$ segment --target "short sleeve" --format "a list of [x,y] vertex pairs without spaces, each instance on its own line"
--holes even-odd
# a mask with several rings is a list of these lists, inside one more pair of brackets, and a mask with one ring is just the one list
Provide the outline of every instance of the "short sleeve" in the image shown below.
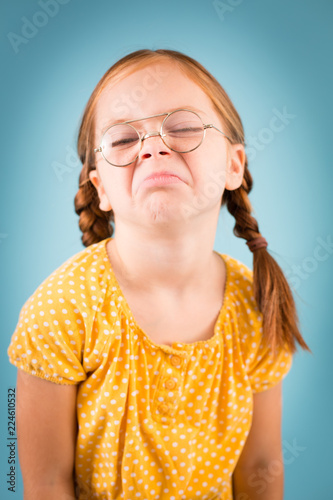
[[82,350],[84,346],[84,321],[75,303],[75,299],[66,298],[66,290],[52,278],[48,278],[25,303],[20,312],[18,322],[7,351],[10,363],[28,373],[59,384],[76,384],[84,380],[87,376],[81,363],[82,355]]
[[262,334],[262,328],[260,328],[260,335],[253,335],[249,341],[251,344],[249,350],[247,362],[248,368],[248,372],[247,373],[253,392],[261,392],[269,389],[278,384],[288,373],[292,365],[292,353],[286,348],[279,348],[275,354]]
[[277,348],[275,352],[269,344],[263,332],[263,316],[260,312],[255,299],[253,291],[253,271],[236,259],[231,258],[227,256],[228,267],[230,270],[230,276],[232,281],[234,326],[236,330],[236,335],[239,339],[243,365],[253,392],[259,392],[267,390],[278,384],[288,373],[292,364],[292,353],[287,346]]

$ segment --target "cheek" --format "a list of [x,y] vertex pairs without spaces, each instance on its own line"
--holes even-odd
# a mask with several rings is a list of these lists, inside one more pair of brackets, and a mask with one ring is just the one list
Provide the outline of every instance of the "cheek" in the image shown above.
[[211,169],[207,175],[202,183],[201,187],[201,191],[206,199],[211,201],[213,203],[221,200],[225,187],[226,180],[225,178],[225,174],[224,170],[220,169],[217,170]]
[[127,166],[125,171],[119,168],[110,166],[110,168],[105,168],[101,169],[100,175],[103,183],[104,190],[111,204],[125,198],[130,193],[131,187],[131,173]]
[[226,154],[225,150],[217,150],[215,145],[215,152],[212,147],[206,150],[204,148],[196,155],[190,163],[193,177],[198,190],[202,193],[207,194],[208,192],[211,197],[220,197],[224,191],[226,180]]

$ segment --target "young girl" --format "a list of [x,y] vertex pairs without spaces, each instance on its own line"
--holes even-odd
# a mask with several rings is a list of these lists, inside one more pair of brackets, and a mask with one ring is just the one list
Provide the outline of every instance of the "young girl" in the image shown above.
[[[134,500],[192,500],[196,499],[279,500],[283,499],[283,452],[281,444],[281,382],[289,370],[297,343],[308,349],[300,333],[292,293],[281,270],[267,250],[267,242],[261,235],[248,198],[253,179],[248,169],[242,123],[227,94],[213,76],[194,59],[171,50],[140,50],[121,59],[106,72],[92,93],[83,116],[78,139],[78,152],[83,165],[75,206],[85,248],[65,262],[46,279],[24,305],[8,351],[10,362],[19,368],[17,383],[17,427],[20,463],[24,484],[24,500],[117,499]],[[254,257],[253,272],[238,260],[212,250],[221,204],[235,217],[235,235],[245,239]]]

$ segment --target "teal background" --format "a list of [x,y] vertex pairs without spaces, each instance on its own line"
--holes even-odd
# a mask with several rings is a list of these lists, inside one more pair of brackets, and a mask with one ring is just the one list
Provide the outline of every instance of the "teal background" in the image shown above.
[[[332,463],[332,323],[332,285],[333,245],[316,253],[322,241],[332,241],[332,95],[333,82],[332,59],[332,1],[244,0],[208,1],[200,0],[136,1],[64,0],[53,17],[46,15],[46,22],[30,39],[14,48],[8,37],[10,32],[20,35],[26,18],[43,24],[41,2],[29,0],[6,0],[1,7],[1,54],[2,58],[1,123],[1,212],[0,239],[2,328],[1,343],[1,470],[0,499],[23,499],[22,476],[17,476],[16,493],[7,492],[8,453],[7,442],[7,389],[16,385],[16,368],[8,363],[7,350],[21,307],[41,282],[68,258],[83,249],[73,202],[77,189],[80,168],[77,158],[68,153],[74,148],[80,117],[93,88],[110,65],[129,52],[142,48],[170,48],[184,52],[200,61],[216,76],[229,94],[242,118],[248,142],[258,141],[249,154],[254,187],[251,197],[261,232],[269,242],[269,249],[287,275],[294,290],[303,335],[314,354],[300,353],[295,356],[292,370],[284,381],[284,408],[283,437],[287,460],[285,467],[285,500],[312,500],[333,498]],[[232,235],[233,220],[224,209],[221,213],[215,244],[216,249],[233,256],[252,268],[252,255],[243,241]],[[280,132],[267,132],[275,109],[282,112],[284,107],[293,116]],[[56,175],[56,161],[67,169],[62,176]],[[223,15],[221,3],[228,7]]]

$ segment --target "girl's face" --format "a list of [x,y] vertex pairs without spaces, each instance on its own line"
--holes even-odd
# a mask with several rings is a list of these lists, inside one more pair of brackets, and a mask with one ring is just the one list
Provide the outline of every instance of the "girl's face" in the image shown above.
[[[243,145],[233,145],[219,132],[214,129],[207,129],[205,138],[198,148],[188,153],[178,153],[169,149],[158,135],[144,140],[139,156],[135,162],[125,167],[116,167],[109,164],[100,153],[96,153],[96,170],[90,172],[90,178],[98,191],[101,209],[105,211],[113,209],[116,222],[132,223],[143,225],[159,222],[183,222],[204,213],[212,212],[218,214],[224,189],[236,189],[242,182],[245,155]],[[116,122],[131,120],[141,120],[132,123],[142,135],[159,130],[164,117],[140,119],[182,108],[191,109],[197,112],[204,124],[212,124],[227,133],[208,96],[172,62],[160,62],[136,71],[104,89],[98,101],[96,109],[96,147],[98,147],[103,133],[107,127]],[[145,180],[151,175],[162,171],[174,174],[178,178],[169,183]]]

